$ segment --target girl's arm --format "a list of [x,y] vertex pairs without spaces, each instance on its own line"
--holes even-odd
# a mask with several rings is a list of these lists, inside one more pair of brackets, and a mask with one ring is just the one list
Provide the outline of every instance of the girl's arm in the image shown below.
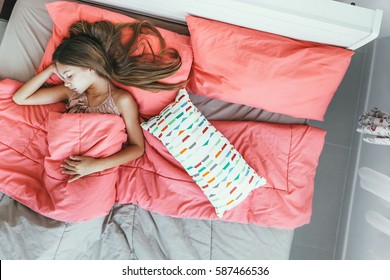
[[141,126],[140,126],[138,114],[138,106],[132,96],[127,92],[120,95],[116,102],[115,102],[124,120],[128,137],[129,146],[115,154],[112,155],[105,158],[97,159],[91,157],[77,156],[72,156],[61,165],[64,169],[62,173],[72,175],[74,176],[68,181],[70,182],[74,181],[84,176],[123,164],[131,161],[143,155],[144,151],[144,139]]
[[41,105],[55,103],[61,101],[66,100],[71,92],[71,90],[65,87],[63,84],[51,87],[45,88],[40,88],[52,74],[55,73],[55,68],[54,64],[48,67],[27,82],[14,94],[13,99],[14,102],[20,105]]

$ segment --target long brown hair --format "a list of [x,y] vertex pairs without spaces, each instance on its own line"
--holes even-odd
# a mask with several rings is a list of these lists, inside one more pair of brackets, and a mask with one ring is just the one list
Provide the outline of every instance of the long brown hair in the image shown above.
[[[100,76],[128,86],[132,86],[151,91],[168,90],[177,89],[183,87],[186,81],[171,84],[158,81],[170,76],[180,68],[182,63],[181,58],[177,50],[172,48],[167,48],[164,40],[161,34],[153,25],[146,21],[139,21],[131,23],[126,23],[114,24],[108,21],[99,21],[94,23],[90,23],[85,21],[77,21],[71,25],[69,30],[70,36],[62,41],[53,54],[53,61],[63,64],[93,69]],[[160,46],[155,54],[156,47],[152,47],[152,42],[157,41]]]

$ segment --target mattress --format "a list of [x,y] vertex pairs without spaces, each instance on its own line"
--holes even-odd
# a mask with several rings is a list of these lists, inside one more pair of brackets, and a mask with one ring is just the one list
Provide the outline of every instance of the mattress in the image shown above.
[[[233,222],[171,217],[150,212],[135,204],[116,204],[106,216],[85,222],[60,222],[41,215],[4,194],[0,192],[0,259],[7,259],[288,259],[294,231]],[[45,0],[30,1],[19,0],[16,4],[8,24],[0,49],[0,79],[10,78],[24,82],[33,76],[43,54],[47,42],[51,36],[52,23],[43,4],[55,1]],[[232,120],[257,121],[287,124],[305,124],[306,120],[269,112],[251,107],[190,94],[190,99],[209,120]],[[163,27],[185,34],[185,26],[169,23]],[[155,23],[164,25],[164,21],[153,19]]]

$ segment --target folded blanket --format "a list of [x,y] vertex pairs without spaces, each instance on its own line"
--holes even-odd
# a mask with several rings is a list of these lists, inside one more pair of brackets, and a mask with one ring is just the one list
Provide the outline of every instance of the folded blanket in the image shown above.
[[[18,106],[10,99],[20,83],[10,80],[2,80],[0,84],[0,157],[0,190],[37,212],[54,219],[71,222],[88,220],[106,214],[114,203],[135,203],[145,209],[164,215],[179,217],[206,219],[218,219],[212,206],[202,192],[180,165],[157,139],[145,132],[145,140],[146,148],[144,156],[117,168],[88,176],[69,184],[60,172],[59,165],[67,156],[78,153],[93,156],[106,156],[119,150],[125,138],[123,119],[112,115],[72,114],[62,114],[64,107],[61,103],[44,106]],[[310,221],[315,172],[324,142],[325,131],[310,126],[302,125],[289,125],[248,122],[214,121],[213,125],[224,134],[254,169],[260,170],[267,180],[267,186],[255,190],[237,207],[225,213],[223,220],[292,229],[300,226]]]
[[88,156],[96,158],[103,158],[113,154],[121,150],[123,143],[127,141],[127,136],[125,132],[125,125],[121,117],[114,115],[92,114],[63,114],[54,112],[50,112],[47,121],[47,136],[49,156],[46,156],[44,160],[44,175],[43,179],[45,188],[50,196],[50,203],[54,204],[50,215],[55,218],[59,216],[61,220],[68,221],[74,220],[76,216],[78,220],[86,220],[107,214],[115,203],[116,195],[115,185],[118,177],[117,171],[118,167],[112,168],[83,177],[73,182],[68,183],[69,175],[63,174],[60,165],[67,158],[72,155],[77,155]]

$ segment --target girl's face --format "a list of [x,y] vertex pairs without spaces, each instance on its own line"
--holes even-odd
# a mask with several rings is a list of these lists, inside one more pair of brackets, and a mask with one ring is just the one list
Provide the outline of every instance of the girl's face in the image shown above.
[[94,71],[90,69],[74,66],[67,65],[56,62],[57,75],[64,81],[64,85],[73,91],[80,94],[86,91],[90,87],[92,86],[98,77]]

